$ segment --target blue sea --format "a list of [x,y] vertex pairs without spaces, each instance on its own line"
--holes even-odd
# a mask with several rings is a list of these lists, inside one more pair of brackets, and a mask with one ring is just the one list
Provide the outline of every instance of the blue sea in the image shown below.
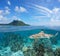
[[[46,27],[42,26],[0,26],[0,56],[55,56],[55,55],[59,56],[60,54],[60,28],[56,28],[55,30],[55,26],[53,29],[51,28]],[[34,40],[36,39],[32,39],[28,38],[32,35],[37,34],[40,32],[43,31],[45,32],[43,33],[55,35],[53,37],[49,38],[41,38]],[[55,34],[57,33],[58,33],[56,37]]]

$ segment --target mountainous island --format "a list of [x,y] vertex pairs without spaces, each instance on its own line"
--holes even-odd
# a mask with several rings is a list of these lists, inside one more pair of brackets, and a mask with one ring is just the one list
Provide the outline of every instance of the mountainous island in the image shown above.
[[13,20],[13,21],[7,24],[0,24],[1,25],[8,25],[19,26],[30,26],[22,21],[17,20]]

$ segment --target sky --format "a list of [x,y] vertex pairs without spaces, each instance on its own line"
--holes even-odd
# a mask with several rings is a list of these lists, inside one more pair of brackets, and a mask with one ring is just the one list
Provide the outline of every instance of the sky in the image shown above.
[[0,0],[0,24],[4,23],[2,24],[4,24],[12,22],[14,20],[19,20],[31,25],[37,26],[41,26],[45,25],[46,26],[60,26],[60,0]]

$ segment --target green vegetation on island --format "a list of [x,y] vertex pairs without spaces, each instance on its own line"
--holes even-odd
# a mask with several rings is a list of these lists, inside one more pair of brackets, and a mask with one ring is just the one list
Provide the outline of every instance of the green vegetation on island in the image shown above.
[[1,25],[8,25],[19,26],[30,26],[22,21],[17,20],[13,20],[13,21],[7,24],[0,24]]

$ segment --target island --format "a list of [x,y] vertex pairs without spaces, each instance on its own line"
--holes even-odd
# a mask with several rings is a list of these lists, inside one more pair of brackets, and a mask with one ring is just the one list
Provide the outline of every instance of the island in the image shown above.
[[13,20],[13,21],[7,24],[0,24],[1,25],[8,25],[19,26],[30,26],[22,21],[17,20]]

